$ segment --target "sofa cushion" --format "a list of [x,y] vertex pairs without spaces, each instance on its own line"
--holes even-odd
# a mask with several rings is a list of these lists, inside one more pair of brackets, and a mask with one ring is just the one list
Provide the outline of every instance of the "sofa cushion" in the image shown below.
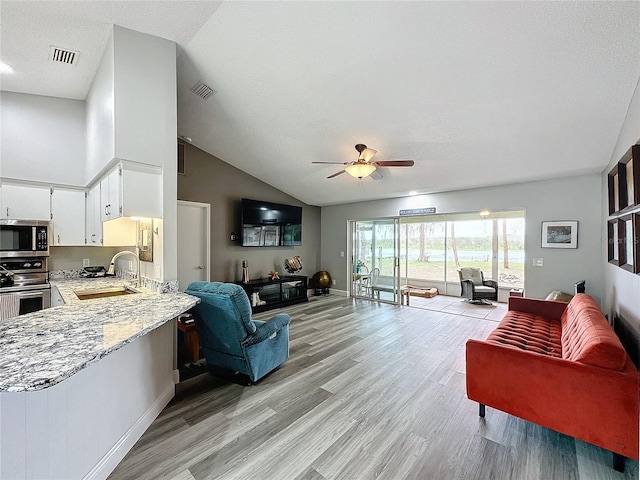
[[599,367],[620,370],[624,368],[626,360],[626,353],[620,341],[603,315],[595,301],[587,294],[577,294],[569,303],[561,318],[562,328],[562,342],[563,358],[572,361],[579,362]]
[[554,357],[562,358],[561,331],[561,324],[556,320],[550,320],[538,315],[509,310],[496,329],[488,336],[487,342],[499,344]]

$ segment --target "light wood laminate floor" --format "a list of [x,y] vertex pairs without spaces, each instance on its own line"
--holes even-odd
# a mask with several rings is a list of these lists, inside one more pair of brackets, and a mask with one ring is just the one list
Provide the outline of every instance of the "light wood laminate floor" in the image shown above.
[[[225,382],[207,374],[178,386],[178,393],[109,478],[115,479],[257,479],[261,480],[404,479],[512,479],[541,480],[638,478],[638,464],[627,459],[625,475],[611,469],[611,453],[487,407],[486,419],[478,418],[478,405],[465,397],[465,343],[468,338],[484,339],[497,323],[491,320],[452,313],[331,296],[315,298],[307,304],[282,309],[292,315],[289,361],[256,385],[245,387]],[[276,310],[255,316],[260,319],[269,318]]]

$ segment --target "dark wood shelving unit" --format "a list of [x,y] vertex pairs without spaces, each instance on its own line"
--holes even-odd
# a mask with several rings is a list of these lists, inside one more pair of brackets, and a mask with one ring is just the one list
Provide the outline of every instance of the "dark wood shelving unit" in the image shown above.
[[[304,276],[284,276],[278,279],[272,280],[268,278],[251,280],[247,283],[237,282],[237,284],[243,287],[252,305],[252,311],[256,313],[276,308],[308,301],[307,291],[308,277]],[[254,305],[252,300],[254,292],[258,294],[260,301],[267,302],[263,304]]]

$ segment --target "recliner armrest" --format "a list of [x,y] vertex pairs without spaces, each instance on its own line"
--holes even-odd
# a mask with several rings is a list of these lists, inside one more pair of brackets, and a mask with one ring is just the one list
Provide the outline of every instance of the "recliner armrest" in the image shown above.
[[262,323],[256,323],[257,330],[254,333],[246,337],[242,342],[242,346],[247,346],[254,345],[266,340],[271,337],[276,336],[281,329],[289,324],[291,319],[289,315],[285,313],[281,313]]

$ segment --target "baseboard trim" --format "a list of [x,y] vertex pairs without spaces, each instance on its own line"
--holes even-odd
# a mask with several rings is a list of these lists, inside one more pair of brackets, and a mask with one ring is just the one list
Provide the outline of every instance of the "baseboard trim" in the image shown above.
[[82,480],[102,480],[107,478],[110,474],[122,460],[174,396],[175,394],[175,386],[172,382],[159,397],[143,414],[125,433],[90,471],[85,476]]

